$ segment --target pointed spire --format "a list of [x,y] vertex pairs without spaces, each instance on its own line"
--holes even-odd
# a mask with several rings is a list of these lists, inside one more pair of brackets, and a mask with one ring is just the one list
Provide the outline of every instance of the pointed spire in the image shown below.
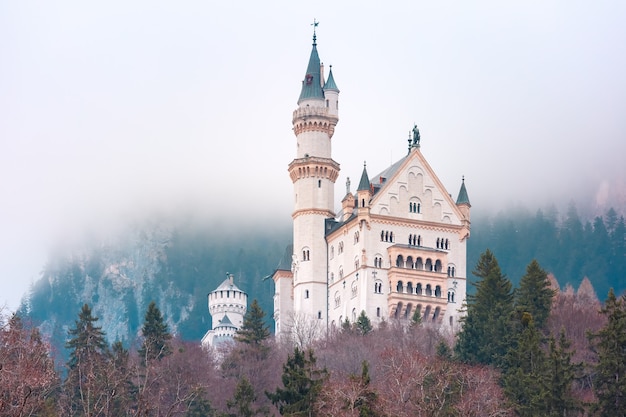
[[320,22],[314,21],[313,25],[314,27],[313,42],[312,49],[304,80],[303,79],[301,93],[298,102],[299,105],[302,100],[309,99],[324,99],[324,94],[322,89],[321,74],[321,62],[317,51],[316,34],[316,28]]
[[369,191],[370,189],[370,183],[367,172],[366,168],[366,164],[364,161],[364,166],[362,174],[357,191]]
[[332,69],[332,65],[330,65],[329,75],[327,80],[323,88],[323,90],[332,90],[338,92],[340,92],[335,82],[333,75]]
[[465,185],[464,180],[464,175],[462,178],[462,183],[456,203],[458,205],[462,204],[466,204],[471,206],[468,195]]

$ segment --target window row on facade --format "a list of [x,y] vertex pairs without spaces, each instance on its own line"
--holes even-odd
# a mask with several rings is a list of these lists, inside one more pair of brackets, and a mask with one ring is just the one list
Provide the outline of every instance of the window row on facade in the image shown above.
[[433,296],[438,298],[441,297],[442,291],[440,285],[436,285],[433,291],[432,284],[427,284],[424,288],[421,283],[417,283],[414,287],[412,282],[408,282],[404,285],[403,281],[398,281],[396,285],[396,292],[401,293],[429,296]]

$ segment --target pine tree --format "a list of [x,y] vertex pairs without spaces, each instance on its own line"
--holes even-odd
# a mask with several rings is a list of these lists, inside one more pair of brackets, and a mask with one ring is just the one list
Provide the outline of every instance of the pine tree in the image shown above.
[[284,388],[277,387],[275,392],[266,392],[267,397],[271,400],[274,405],[278,406],[280,414],[284,416],[306,416],[310,417],[314,416],[314,406],[322,386],[328,375],[326,368],[320,370],[316,366],[316,359],[311,348],[305,352],[296,347],[293,355],[289,355],[287,361],[283,366],[282,381]]
[[421,325],[422,321],[421,313],[420,308],[416,308],[413,313],[412,316],[410,323],[410,327],[413,328],[419,327]]
[[354,405],[359,413],[359,417],[375,417],[379,415],[377,411],[377,403],[378,395],[370,386],[371,378],[369,372],[369,367],[368,362],[364,360],[362,363],[362,368],[360,377],[352,376],[350,377],[356,382],[358,382],[361,390],[360,394]]
[[67,401],[67,414],[91,415],[95,415],[106,404],[110,403],[111,393],[108,389],[108,382],[104,376],[107,365],[108,353],[104,332],[95,324],[99,319],[93,316],[89,306],[84,303],[74,328],[68,330],[69,340],[65,346],[71,350],[68,365],[69,369],[67,378],[64,384],[65,397]]
[[513,313],[513,298],[511,282],[502,274],[496,258],[490,250],[486,250],[481,256],[473,273],[476,277],[481,278],[475,283],[476,292],[467,296],[467,314],[463,319],[463,326],[458,335],[455,351],[458,358],[463,362],[493,365],[500,367],[504,366],[504,357],[510,345],[510,329]]
[[541,333],[536,329],[531,315],[525,311],[522,318],[522,324],[523,330],[519,336],[517,345],[509,349],[506,358],[507,365],[503,377],[504,391],[516,413],[522,417],[532,417],[544,415],[545,405],[544,399],[546,395],[545,379],[546,371],[546,357],[541,347],[542,343]]
[[551,287],[547,272],[541,268],[539,264],[536,260],[532,260],[526,269],[526,274],[521,278],[519,287],[515,292],[515,307],[519,317],[521,318],[523,313],[529,313],[532,317],[536,328],[540,329],[544,329],[549,315],[555,291]]
[[162,315],[155,302],[153,300],[148,307],[142,329],[143,343],[138,352],[144,363],[144,364],[151,360],[160,359],[172,353],[170,343],[172,337]]
[[364,310],[363,310],[357,319],[356,324],[356,329],[361,335],[365,335],[371,332],[373,329],[370,319],[367,316]]
[[571,343],[566,337],[564,329],[561,329],[558,341],[553,337],[550,338],[547,358],[545,379],[547,388],[545,402],[545,409],[542,415],[549,417],[556,417],[577,415],[582,410],[580,402],[573,394],[572,387],[582,368],[582,363],[572,363],[573,352],[571,349]]
[[269,328],[264,323],[265,312],[260,307],[256,299],[254,299],[251,304],[250,307],[247,311],[242,325],[236,333],[235,338],[237,342],[243,343],[254,346],[260,346],[265,340],[269,338],[270,334]]
[[236,413],[229,413],[227,417],[252,417],[258,415],[266,416],[269,415],[269,411],[266,407],[257,408],[253,407],[257,399],[254,388],[247,378],[244,376],[239,381],[237,385],[232,399],[227,401],[227,406],[229,410],[233,409]]
[[598,363],[595,370],[594,389],[597,399],[597,403],[593,408],[600,416],[626,416],[626,296],[617,298],[612,288],[600,313],[607,317],[607,324],[596,333],[590,335],[591,342],[598,356]]

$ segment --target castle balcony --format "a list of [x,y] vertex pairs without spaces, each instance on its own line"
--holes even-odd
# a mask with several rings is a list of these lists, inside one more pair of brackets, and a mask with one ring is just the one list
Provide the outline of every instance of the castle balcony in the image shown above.
[[419,309],[423,322],[440,322],[446,309],[448,301],[447,296],[447,273],[433,270],[407,268],[403,265],[391,267],[388,271],[389,289],[387,304],[390,318],[405,319],[411,319],[415,309]]

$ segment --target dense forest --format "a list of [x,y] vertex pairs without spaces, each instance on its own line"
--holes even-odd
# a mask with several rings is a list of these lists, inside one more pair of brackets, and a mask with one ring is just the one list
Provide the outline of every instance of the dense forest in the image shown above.
[[575,292],[570,285],[560,292],[557,282],[534,260],[530,262],[516,287],[503,273],[492,251],[482,252],[473,270],[476,292],[469,296],[463,330],[456,336],[440,330],[437,323],[422,321],[417,309],[412,318],[388,321],[375,329],[363,311],[354,323],[347,322],[320,339],[307,339],[305,334],[278,339],[272,338],[263,309],[253,300],[234,341],[213,350],[203,350],[198,343],[185,342],[173,336],[159,307],[152,301],[146,309],[136,345],[127,349],[121,342],[110,343],[88,303],[79,308],[74,323],[66,329],[68,358],[59,370],[53,363],[54,354],[37,329],[15,314],[2,317],[0,331],[0,416],[191,416],[226,417],[253,416],[347,416],[351,417],[444,416],[504,417],[509,416],[626,416],[626,377],[626,296],[618,297],[611,290],[602,306],[586,278]]

